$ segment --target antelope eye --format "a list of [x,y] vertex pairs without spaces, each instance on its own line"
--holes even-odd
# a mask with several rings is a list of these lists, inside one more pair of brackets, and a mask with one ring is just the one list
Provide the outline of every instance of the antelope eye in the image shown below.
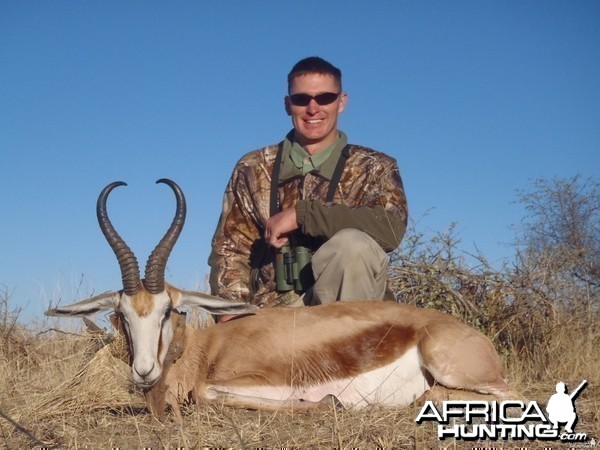
[[122,324],[129,326],[129,321],[125,316],[123,313],[119,312],[118,315],[118,317]]
[[167,321],[168,321],[171,315],[172,310],[171,308],[167,308],[164,313],[163,318],[161,323],[163,324]]

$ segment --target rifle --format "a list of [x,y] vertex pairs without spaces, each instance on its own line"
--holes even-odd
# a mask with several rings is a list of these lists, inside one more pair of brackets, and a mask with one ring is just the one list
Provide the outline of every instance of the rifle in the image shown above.
[[587,384],[587,380],[583,380],[580,384],[569,396],[572,401]]

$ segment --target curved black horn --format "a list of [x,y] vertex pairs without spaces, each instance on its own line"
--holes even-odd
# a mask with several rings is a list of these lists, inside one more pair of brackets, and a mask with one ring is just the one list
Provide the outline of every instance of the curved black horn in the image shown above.
[[175,216],[169,229],[149,257],[146,265],[145,274],[144,285],[149,292],[155,294],[162,292],[164,289],[165,270],[168,258],[183,228],[186,215],[186,204],[184,194],[178,185],[170,179],[160,179],[155,183],[164,183],[171,187],[176,197],[177,203]]
[[134,295],[140,288],[140,276],[138,263],[136,257],[116,231],[111,222],[107,213],[106,202],[109,194],[115,187],[128,185],[124,182],[118,181],[110,184],[105,187],[100,194],[97,201],[97,216],[100,227],[105,237],[116,256],[119,263],[122,277],[124,292],[128,295]]

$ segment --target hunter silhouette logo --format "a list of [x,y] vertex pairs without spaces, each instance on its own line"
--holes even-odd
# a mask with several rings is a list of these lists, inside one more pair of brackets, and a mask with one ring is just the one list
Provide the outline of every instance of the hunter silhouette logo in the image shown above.
[[553,429],[559,429],[559,423],[566,423],[565,430],[568,433],[573,433],[573,427],[577,420],[577,415],[575,410],[574,401],[575,399],[587,384],[587,380],[584,380],[570,395],[566,393],[566,385],[562,382],[557,383],[556,388],[556,393],[551,396],[548,402],[546,409],[548,415],[548,419],[553,423]]
[[[569,395],[567,391],[567,387],[563,381],[556,384],[556,393],[550,396],[544,411],[543,404],[539,404],[535,401],[507,400],[501,402],[493,401],[473,400],[469,401],[449,400],[437,404],[430,400],[426,401],[415,420],[417,424],[429,421],[438,423],[438,439],[443,440],[449,438],[460,440],[508,440],[559,440],[563,442],[587,442],[595,445],[595,440],[590,440],[586,433],[577,433],[573,431],[578,419],[575,407],[575,400],[587,385],[587,380],[583,380]],[[561,424],[565,424],[562,432]]]

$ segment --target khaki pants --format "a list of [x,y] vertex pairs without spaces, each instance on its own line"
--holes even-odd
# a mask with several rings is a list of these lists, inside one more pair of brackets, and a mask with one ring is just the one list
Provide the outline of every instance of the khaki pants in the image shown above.
[[338,301],[369,300],[382,300],[385,294],[388,265],[387,255],[379,245],[369,236],[364,232],[354,229],[343,229],[322,245],[312,258],[312,267],[315,280],[314,286],[302,296],[303,303],[299,302],[290,306],[310,306]]

